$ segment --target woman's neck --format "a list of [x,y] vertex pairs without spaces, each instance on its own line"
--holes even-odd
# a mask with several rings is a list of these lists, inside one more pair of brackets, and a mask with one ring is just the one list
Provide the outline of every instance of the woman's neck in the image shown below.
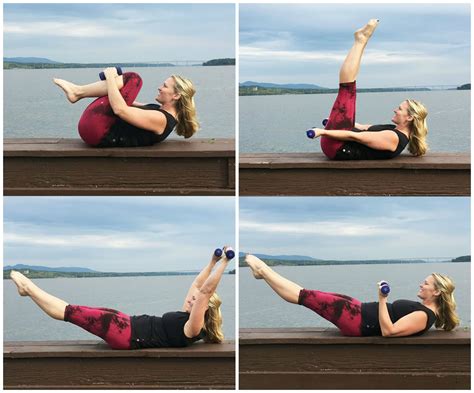
[[426,307],[430,309],[436,314],[438,314],[438,307],[436,303],[430,300],[426,300],[426,299],[422,301],[422,304]]
[[175,117],[176,117],[176,110],[175,106],[169,103],[166,103],[161,105],[161,109],[162,109],[169,113]]

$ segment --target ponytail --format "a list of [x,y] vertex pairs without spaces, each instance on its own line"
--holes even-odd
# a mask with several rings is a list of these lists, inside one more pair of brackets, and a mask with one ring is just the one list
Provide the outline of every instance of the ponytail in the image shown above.
[[175,92],[181,96],[176,103],[177,120],[176,133],[181,136],[184,136],[186,139],[191,137],[199,130],[199,124],[197,120],[196,111],[194,100],[195,89],[192,82],[190,80],[177,75],[171,75],[175,83]]

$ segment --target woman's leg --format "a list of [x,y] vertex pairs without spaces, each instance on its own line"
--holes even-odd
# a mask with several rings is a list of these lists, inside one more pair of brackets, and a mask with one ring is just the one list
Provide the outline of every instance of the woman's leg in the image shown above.
[[310,290],[302,289],[299,295],[298,304],[302,305],[312,310],[339,328],[342,334],[348,336],[361,336],[361,325],[362,321],[361,306],[361,301],[348,296],[335,293],[331,293],[314,290]]
[[[106,81],[98,81],[90,84],[84,85],[77,85],[70,82],[62,79],[54,78],[53,80],[65,93],[68,100],[72,103],[76,102],[83,98],[92,97],[101,97],[107,95],[107,86]],[[115,78],[117,86],[120,90],[124,85],[123,76],[121,75]]]
[[101,338],[113,349],[130,349],[131,331],[131,322],[129,316],[114,309],[93,307],[74,305],[68,305],[65,310],[64,320],[68,322],[72,323]]
[[[344,61],[339,74],[339,91],[326,125],[325,130],[349,130],[353,128],[355,123],[356,103],[356,80],[360,67],[361,59],[366,46],[378,23],[377,19],[371,19],[368,24],[354,33],[354,43]],[[328,158],[333,159],[344,144],[344,142],[333,139],[329,137],[321,137],[321,146],[322,150]]]
[[12,271],[10,276],[16,285],[21,296],[30,296],[33,301],[47,314],[54,319],[67,321],[79,326],[93,334],[98,336],[105,340],[113,349],[130,349],[131,328],[129,316],[112,309],[104,308],[94,308],[82,306],[70,305],[66,302],[49,294],[38,287],[29,279],[19,272]]
[[245,259],[246,262],[252,270],[254,277],[258,279],[264,279],[277,294],[285,300],[291,303],[298,304],[299,294],[303,287],[283,277],[274,271],[262,261],[258,258],[252,255],[247,255]]
[[16,285],[21,296],[28,296],[47,314],[51,317],[58,320],[64,320],[64,315],[66,307],[68,303],[56,297],[49,294],[38,287],[29,279],[19,272],[12,271],[10,276]]
[[[108,98],[106,95],[98,98],[94,101],[86,108],[79,121],[78,128],[81,138],[88,144],[92,146],[97,146],[110,129],[116,122],[118,118],[113,112]],[[131,106],[135,100],[142,86],[142,79],[138,74],[130,72],[122,74],[123,80],[123,86],[120,92],[127,105]]]

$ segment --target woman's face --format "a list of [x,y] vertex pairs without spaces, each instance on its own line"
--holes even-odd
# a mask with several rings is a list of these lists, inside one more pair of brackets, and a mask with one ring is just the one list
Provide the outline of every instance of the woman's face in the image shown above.
[[158,89],[158,94],[156,98],[154,99],[161,104],[165,104],[173,102],[175,100],[179,99],[179,94],[175,94],[175,82],[173,78],[169,76]]
[[425,300],[431,300],[435,298],[439,295],[439,291],[436,289],[435,285],[435,281],[433,277],[434,276],[429,275],[421,284],[420,282],[419,288],[420,288],[417,295],[420,299]]
[[392,119],[392,122],[397,125],[400,125],[405,126],[414,119],[408,113],[408,103],[404,100],[398,107],[394,109],[394,115]]

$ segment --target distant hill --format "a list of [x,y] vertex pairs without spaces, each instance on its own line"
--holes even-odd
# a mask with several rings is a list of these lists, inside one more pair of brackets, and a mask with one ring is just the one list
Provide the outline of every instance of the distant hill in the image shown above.
[[25,63],[31,63],[56,64],[61,64],[60,62],[54,61],[46,58],[32,57],[4,57],[3,60],[4,62]]
[[457,90],[471,90],[471,84],[469,83],[465,84],[464,84],[458,87],[457,86]]
[[281,84],[269,83],[250,81],[245,81],[247,82],[240,83],[239,86],[244,87],[252,87],[254,86],[266,88],[270,88],[293,89],[316,89],[320,90],[323,89],[327,89],[327,88],[312,84],[303,84],[305,83],[297,84]]
[[207,61],[202,64],[204,66],[210,66],[235,65],[235,58],[224,58],[220,59],[215,59]]
[[[288,261],[317,261],[322,259],[316,259],[312,257],[308,256],[294,255],[276,255],[256,254],[252,254],[254,255],[261,259],[285,260]],[[245,257],[246,253],[240,251],[239,256],[240,257]]]
[[455,258],[450,261],[454,262],[471,262],[471,256],[469,255],[465,256],[462,256]]
[[13,266],[8,265],[3,267],[3,270],[29,270],[49,272],[58,272],[79,273],[98,273],[98,272],[88,268],[76,267],[51,267],[31,265],[17,264]]

